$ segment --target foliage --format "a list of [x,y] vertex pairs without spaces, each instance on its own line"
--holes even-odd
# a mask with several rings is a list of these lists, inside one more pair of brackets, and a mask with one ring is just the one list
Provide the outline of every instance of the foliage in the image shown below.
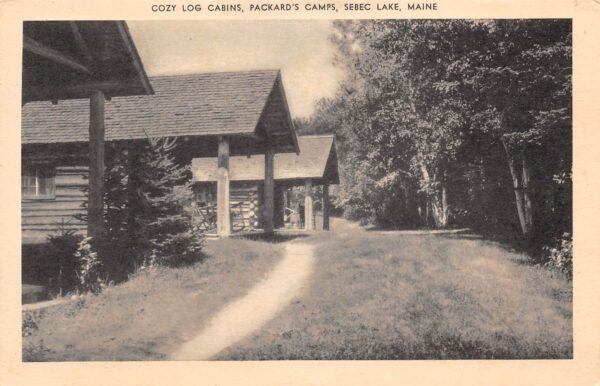
[[338,203],[346,208],[346,215],[388,228],[468,226],[505,239],[511,239],[535,252],[564,232],[571,232],[572,206],[571,156],[572,152],[571,113],[571,22],[563,20],[370,20],[366,21],[337,21],[332,39],[338,48],[337,64],[347,70],[348,75],[333,99],[320,101],[312,119],[297,122],[304,133],[335,132],[341,168],[341,186]]
[[[571,118],[571,23],[558,20],[532,20],[510,21],[501,20],[486,24],[488,40],[469,57],[473,64],[465,78],[473,93],[474,117],[470,132],[502,144],[512,180],[520,228],[523,235],[532,244],[544,244],[548,239],[570,230],[571,207],[564,202],[571,200],[569,192],[553,183],[552,175],[570,172],[572,147]],[[550,224],[550,231],[540,227],[535,223]]]
[[[135,188],[136,177],[132,171],[137,160],[137,150],[126,144],[111,142],[108,146],[107,150],[104,195],[104,235],[100,240],[96,240],[95,244],[107,275],[114,280],[119,281],[123,280],[141,264],[147,249],[143,242],[143,223],[140,214],[143,209],[139,194]],[[143,152],[145,147],[141,147]]]
[[101,292],[102,288],[102,265],[97,252],[93,250],[91,243],[92,237],[86,237],[80,242],[77,250],[75,256],[79,263],[79,268],[77,274],[79,281],[78,289],[84,293],[90,292],[96,294]]
[[202,231],[194,226],[192,212],[193,193],[191,185],[190,172],[190,166],[181,166],[176,163],[172,155],[175,148],[175,140],[153,138],[149,140],[149,151],[141,155],[138,167],[135,171],[138,180],[136,187],[140,198],[144,205],[143,210],[140,214],[144,225],[144,236],[153,260],[160,264],[179,264],[193,261],[198,258],[203,245]]
[[58,234],[48,236],[48,247],[45,258],[53,263],[54,267],[53,272],[49,274],[51,278],[50,290],[60,294],[71,291],[76,288],[78,283],[77,272],[79,265],[78,261],[75,256],[78,247],[83,238],[81,235],[76,235],[74,231],[65,228],[64,223],[59,227]]
[[553,246],[546,247],[545,250],[548,255],[548,260],[547,265],[553,268],[555,268],[567,274],[567,276],[572,277],[573,273],[573,243],[571,234],[565,232],[561,237],[556,240]]
[[142,266],[153,265],[175,265],[193,262],[200,258],[204,240],[204,232],[194,223],[192,214],[193,198],[190,165],[184,166],[175,161],[176,139],[158,138],[150,138],[144,143],[110,142],[107,146],[107,150],[104,193],[104,234],[92,243],[104,276],[112,281],[119,282],[127,279],[129,275]]
[[45,310],[43,309],[39,309],[37,310],[33,310],[23,313],[22,324],[22,337],[32,336],[38,329],[39,322],[43,318]]

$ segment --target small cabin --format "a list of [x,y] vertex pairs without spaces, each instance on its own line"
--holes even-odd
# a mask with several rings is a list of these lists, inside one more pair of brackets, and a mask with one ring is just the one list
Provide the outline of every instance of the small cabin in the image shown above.
[[[294,228],[315,229],[316,225],[313,194],[315,186],[322,186],[322,229],[329,229],[329,189],[330,185],[339,183],[337,159],[333,135],[311,135],[309,136],[298,136],[299,154],[287,153],[276,154],[274,158],[274,223],[276,228]],[[230,157],[229,163],[231,228],[233,232],[248,232],[261,231],[265,220],[263,180],[265,163],[263,155]],[[210,234],[216,231],[215,213],[216,209],[216,185],[218,177],[218,159],[208,157],[192,159],[192,169],[199,216],[203,219],[204,226]],[[298,187],[304,188],[304,204],[293,199],[293,190]]]

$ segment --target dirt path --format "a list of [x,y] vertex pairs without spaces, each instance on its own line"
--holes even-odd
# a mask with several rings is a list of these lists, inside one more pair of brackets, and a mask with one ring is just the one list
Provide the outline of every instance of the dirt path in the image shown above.
[[257,331],[282,310],[301,292],[311,273],[314,265],[313,247],[307,244],[290,242],[286,247],[286,255],[266,278],[254,287],[243,297],[228,304],[213,317],[206,328],[193,339],[182,346],[170,356],[171,360],[208,360],[226,348]]

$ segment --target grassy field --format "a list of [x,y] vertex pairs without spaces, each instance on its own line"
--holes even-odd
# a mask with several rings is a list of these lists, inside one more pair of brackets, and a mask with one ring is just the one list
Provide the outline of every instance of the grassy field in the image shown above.
[[378,234],[344,223],[336,223],[336,234],[332,237],[318,236],[307,240],[316,244],[318,261],[309,291],[295,299],[291,305],[257,334],[221,353],[219,359],[227,360],[308,359],[429,359],[504,358],[572,358],[572,285],[561,275],[526,263],[525,256],[507,251],[496,244],[463,236]]
[[228,302],[242,295],[268,272],[282,256],[282,246],[253,240],[228,240],[210,241],[205,250],[207,258],[202,262],[190,267],[180,268],[163,268],[153,271],[139,273],[127,282],[107,289],[98,296],[86,296],[80,300],[47,309],[35,317],[37,328],[27,328],[34,334],[23,338],[23,361],[117,360],[155,360],[164,358],[181,344],[195,335],[213,313]]
[[[492,242],[461,235],[434,235],[369,232],[351,223],[336,220],[332,232],[318,232],[300,241],[314,245],[317,260],[310,281],[289,305],[257,333],[221,352],[216,359],[227,360],[308,359],[456,359],[481,358],[572,358],[572,285],[563,275],[527,263],[526,256],[509,251]],[[206,251],[208,259],[192,267],[141,272],[124,284],[109,288],[99,296],[92,296],[47,310],[29,336],[24,338],[24,360],[162,360],[201,331],[211,317],[227,303],[246,294],[282,257],[283,245],[257,240],[222,240],[209,243]],[[285,242],[293,236],[279,236],[276,241]]]

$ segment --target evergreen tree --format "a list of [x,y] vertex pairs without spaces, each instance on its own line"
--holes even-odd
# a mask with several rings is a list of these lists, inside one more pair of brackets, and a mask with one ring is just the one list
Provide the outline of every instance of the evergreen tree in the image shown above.
[[135,213],[139,204],[139,199],[131,187],[132,176],[131,171],[131,159],[135,153],[126,144],[110,143],[107,147],[104,194],[104,216],[105,234],[102,240],[95,243],[100,251],[101,258],[109,276],[117,281],[125,280],[128,274],[143,262],[143,251],[138,233],[140,226]]
[[148,250],[149,256],[154,263],[174,265],[195,260],[198,256],[203,244],[202,230],[194,226],[191,205],[193,198],[190,175],[190,165],[182,166],[174,161],[173,153],[176,148],[176,141],[163,138],[150,138],[147,150],[139,153],[139,160],[131,172],[136,180],[134,184],[138,198],[137,205],[139,212],[134,215],[139,218],[141,234],[140,240],[143,248]]
[[194,261],[198,258],[203,245],[203,231],[194,225],[191,209],[192,195],[190,166],[178,165],[173,156],[176,146],[176,141],[163,138],[151,138],[145,143],[110,143],[107,148],[104,195],[104,236],[97,240],[89,240],[90,250],[97,251],[106,277],[117,282],[125,280],[136,268],[148,263],[174,265]]

